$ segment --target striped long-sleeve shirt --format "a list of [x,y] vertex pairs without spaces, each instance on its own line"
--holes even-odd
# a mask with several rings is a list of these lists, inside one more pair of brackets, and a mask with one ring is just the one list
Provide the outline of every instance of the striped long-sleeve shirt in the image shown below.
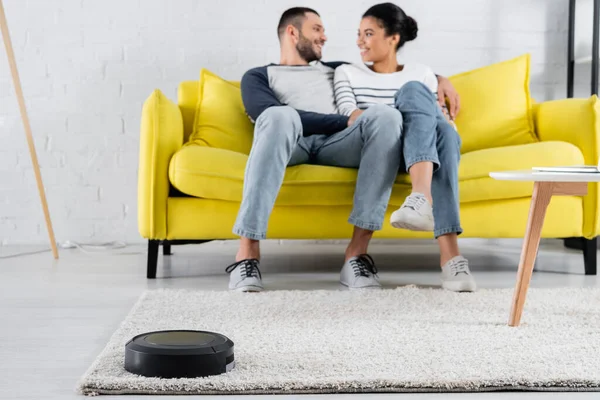
[[383,104],[394,106],[394,94],[406,83],[412,81],[423,82],[434,94],[437,92],[438,80],[430,67],[419,64],[406,64],[401,72],[389,73],[376,73],[364,65],[346,64],[335,69],[334,84],[335,97],[339,113],[348,117],[357,109],[365,109],[374,104]]

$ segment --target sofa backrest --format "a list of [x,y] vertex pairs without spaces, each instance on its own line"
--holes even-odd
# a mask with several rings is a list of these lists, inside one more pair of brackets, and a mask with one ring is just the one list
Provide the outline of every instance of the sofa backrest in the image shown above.
[[189,135],[192,133],[196,107],[198,98],[199,81],[184,81],[179,84],[178,91],[178,104],[182,114],[184,129],[184,143],[188,142]]
[[[530,78],[530,55],[526,54],[515,58],[482,67],[451,76],[450,80],[461,96],[461,110],[456,120],[462,143],[462,153],[489,148],[532,143],[539,140],[535,134],[529,84]],[[184,142],[188,141],[194,126],[200,87],[199,81],[184,81],[179,85],[178,96],[178,103],[182,113],[184,125]],[[239,87],[240,81],[227,81]],[[218,80],[224,81],[218,76],[206,71]],[[244,107],[237,100],[235,107]]]

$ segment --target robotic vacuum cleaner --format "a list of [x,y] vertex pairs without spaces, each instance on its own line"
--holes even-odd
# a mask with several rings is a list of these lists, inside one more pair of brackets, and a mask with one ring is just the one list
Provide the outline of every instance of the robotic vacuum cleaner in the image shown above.
[[216,333],[204,331],[182,330],[170,330],[145,333],[136,336],[125,345],[125,369],[132,373],[148,377],[173,378],[188,378],[203,377],[220,374],[231,371],[235,367],[234,356],[234,343],[226,336]]

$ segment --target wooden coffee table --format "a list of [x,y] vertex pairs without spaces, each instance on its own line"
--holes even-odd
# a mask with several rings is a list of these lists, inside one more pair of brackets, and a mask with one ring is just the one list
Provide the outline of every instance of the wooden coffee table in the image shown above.
[[588,182],[600,182],[600,173],[554,172],[534,172],[530,170],[493,172],[489,175],[496,180],[533,181],[534,187],[526,230],[524,238],[511,310],[508,325],[514,327],[519,325],[539,245],[546,210],[552,196],[562,195],[575,196],[583,196],[587,194]]

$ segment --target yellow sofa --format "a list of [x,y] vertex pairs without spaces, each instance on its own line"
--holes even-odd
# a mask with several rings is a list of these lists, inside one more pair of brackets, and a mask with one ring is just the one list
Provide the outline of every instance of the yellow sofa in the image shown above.
[[[141,126],[138,195],[138,221],[140,235],[149,240],[148,255],[148,278],[155,278],[159,244],[164,244],[164,254],[170,254],[170,244],[195,243],[218,239],[237,239],[232,230],[241,199],[245,164],[248,156],[244,153],[211,146],[201,141],[187,141],[194,128],[197,108],[199,81],[184,81],[178,87],[178,103],[171,101],[159,90],[155,90],[144,103]],[[595,96],[588,99],[566,99],[535,104],[529,101],[534,133],[529,143],[472,150],[463,152],[459,170],[459,184],[463,237],[478,238],[521,238],[524,234],[531,199],[533,183],[498,181],[489,177],[489,172],[529,168],[542,165],[596,164],[600,153],[600,125],[598,100]],[[311,165],[301,165],[288,168],[268,226],[267,238],[290,239],[331,239],[350,238],[353,227],[346,221],[350,213],[357,171],[353,169]],[[600,233],[598,184],[591,184],[586,197],[554,196],[548,210],[541,237],[548,238],[582,237],[592,240]],[[389,223],[390,213],[401,205],[411,188],[407,174],[399,174],[393,189],[383,229],[375,233],[374,238],[432,238],[432,234],[394,229]],[[587,251],[586,273],[595,273],[595,252]],[[461,113],[470,114],[464,104]]]

